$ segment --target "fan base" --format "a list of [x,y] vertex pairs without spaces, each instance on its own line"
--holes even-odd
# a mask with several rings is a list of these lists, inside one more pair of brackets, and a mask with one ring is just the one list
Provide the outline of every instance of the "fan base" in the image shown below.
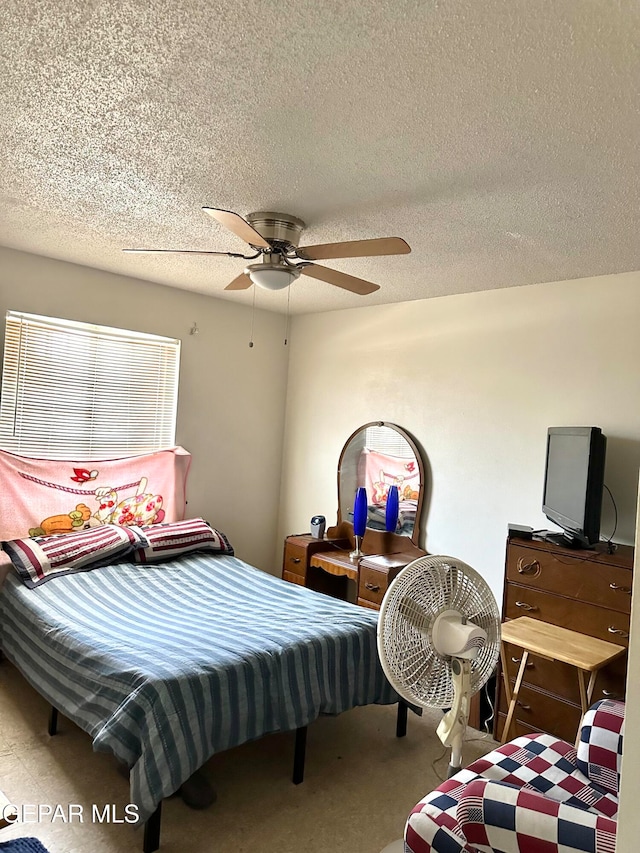
[[404,853],[404,840],[400,839],[386,846],[380,853]]
[[247,214],[246,219],[257,232],[273,245],[281,245],[285,248],[298,248],[300,236],[306,224],[297,217],[288,214],[269,211],[260,211]]

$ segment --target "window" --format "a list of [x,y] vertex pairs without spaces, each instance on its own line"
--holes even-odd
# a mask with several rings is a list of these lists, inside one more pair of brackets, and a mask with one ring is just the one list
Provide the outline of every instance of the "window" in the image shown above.
[[0,447],[16,454],[53,459],[102,459],[147,452],[175,445],[180,347],[180,340],[102,326],[10,311],[7,312],[0,406]]
[[387,426],[372,426],[366,428],[365,435],[365,447],[388,456],[411,459],[415,458],[415,454],[405,438],[396,430]]

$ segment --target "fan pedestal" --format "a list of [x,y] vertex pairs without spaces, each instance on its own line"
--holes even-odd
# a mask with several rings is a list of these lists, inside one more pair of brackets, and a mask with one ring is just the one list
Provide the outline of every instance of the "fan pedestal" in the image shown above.
[[444,746],[451,748],[451,757],[448,772],[449,778],[460,770],[462,765],[462,744],[467,725],[469,709],[470,675],[471,666],[469,659],[453,658],[451,662],[452,679],[454,691],[454,701],[453,705],[443,718],[437,728],[437,733]]
[[398,839],[385,847],[380,853],[404,853],[404,843],[403,839]]

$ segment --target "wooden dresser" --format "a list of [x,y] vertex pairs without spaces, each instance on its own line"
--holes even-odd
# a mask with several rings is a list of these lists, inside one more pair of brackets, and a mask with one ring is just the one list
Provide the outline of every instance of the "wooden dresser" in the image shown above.
[[336,553],[344,553],[350,546],[349,540],[337,540],[317,539],[306,533],[286,537],[284,546],[282,578],[287,581],[313,589],[338,598],[346,598],[347,592],[347,577],[331,575],[311,565],[311,560],[316,553],[326,552],[334,548]]
[[[285,537],[282,575],[283,579],[338,598],[347,599],[347,584],[349,580],[355,582],[356,603],[378,611],[388,586],[403,567],[426,552],[417,548],[406,538],[367,530],[363,544],[368,550],[358,559],[352,561],[349,556],[354,544],[348,538],[316,539],[307,533]],[[390,540],[399,551],[387,554],[386,549],[390,547]],[[383,553],[376,552],[376,546],[383,549]],[[339,530],[331,527],[330,532]]]
[[[507,542],[503,613],[503,621],[526,616],[628,647],[633,559],[633,547],[620,545],[612,555],[603,550],[575,550],[542,541],[512,538]],[[581,717],[579,689],[574,668],[566,664],[531,656],[527,664],[525,679],[520,691],[510,737],[532,732],[547,732],[572,743]],[[593,701],[607,697],[624,698],[627,659],[626,654],[600,671],[594,688]],[[494,735],[499,740],[505,723],[508,705],[501,679],[499,678]],[[514,684],[520,661],[521,650],[506,643],[506,657],[510,682]]]

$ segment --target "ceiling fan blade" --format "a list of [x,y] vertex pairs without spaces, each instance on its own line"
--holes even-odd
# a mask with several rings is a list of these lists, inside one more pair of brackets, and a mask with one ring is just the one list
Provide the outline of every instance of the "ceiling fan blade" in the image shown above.
[[360,295],[366,295],[374,292],[380,289],[378,285],[362,279],[346,274],[342,272],[314,264],[305,265],[301,270],[301,274],[318,279]]
[[231,211],[206,207],[201,209],[250,245],[262,248],[270,249],[271,245],[247,222],[238,214]]
[[248,275],[242,273],[230,282],[224,289],[227,290],[241,290],[249,288],[252,284],[252,282]]
[[401,238],[395,237],[380,238],[333,243],[301,247],[296,250],[297,257],[306,260],[315,260],[373,256],[404,254],[410,253],[411,249],[407,242]]
[[212,255],[242,258],[247,258],[249,257],[239,253],[196,250],[182,250],[160,249],[136,248],[126,248],[122,250],[124,253],[155,254],[159,253],[176,254]]

